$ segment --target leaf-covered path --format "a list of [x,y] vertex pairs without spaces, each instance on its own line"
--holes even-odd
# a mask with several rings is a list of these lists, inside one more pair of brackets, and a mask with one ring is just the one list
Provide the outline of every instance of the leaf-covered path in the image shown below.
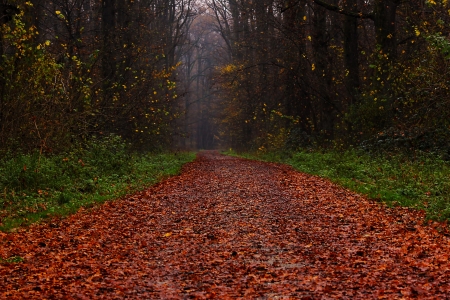
[[171,178],[137,195],[89,210],[81,211],[69,218],[11,234],[1,234],[0,258],[19,256],[25,258],[23,263],[0,264],[0,297],[10,299],[34,298],[113,299],[118,298],[169,299],[213,298],[218,299],[258,299],[377,298],[447,298],[450,294],[450,240],[447,234],[439,233],[433,226],[423,226],[423,213],[403,208],[390,209],[345,190],[319,178],[295,172],[290,167],[223,156],[215,152],[201,152],[195,162],[185,166],[182,175]]

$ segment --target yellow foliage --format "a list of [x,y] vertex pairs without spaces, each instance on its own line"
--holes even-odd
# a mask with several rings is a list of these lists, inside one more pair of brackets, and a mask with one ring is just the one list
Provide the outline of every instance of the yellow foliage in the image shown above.
[[221,69],[221,73],[224,74],[230,73],[234,72],[237,68],[237,66],[232,64],[229,64],[225,66]]
[[419,35],[421,34],[418,28],[416,26],[414,30],[415,31],[415,35],[417,36],[421,36]]

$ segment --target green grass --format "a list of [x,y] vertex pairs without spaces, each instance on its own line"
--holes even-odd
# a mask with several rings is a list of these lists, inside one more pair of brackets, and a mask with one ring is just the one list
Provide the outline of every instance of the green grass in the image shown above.
[[37,153],[30,155],[5,155],[0,161],[0,230],[7,232],[21,226],[25,226],[53,216],[63,216],[74,213],[81,207],[88,207],[141,190],[165,178],[179,173],[182,165],[194,159],[195,153],[173,153],[130,155],[126,149],[125,144],[119,139],[114,137],[109,139],[95,140],[85,147],[76,149],[63,155],[42,156]]
[[412,159],[400,154],[391,156],[370,155],[366,153],[357,151],[348,151],[308,152],[307,151],[287,154],[276,153],[254,154],[248,154],[240,155],[249,158],[279,162],[289,164],[299,171],[327,178],[336,183],[373,199],[381,200],[389,205],[411,207],[425,210],[428,218],[441,221],[450,220],[450,163],[432,155],[422,154]]
[[20,263],[24,261],[24,259],[22,257],[18,256],[14,256],[6,259],[4,259],[0,257],[0,264],[7,264]]

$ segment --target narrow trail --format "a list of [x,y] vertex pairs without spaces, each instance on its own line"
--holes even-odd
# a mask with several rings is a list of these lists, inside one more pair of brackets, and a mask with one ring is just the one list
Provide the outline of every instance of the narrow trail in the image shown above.
[[0,297],[4,299],[62,299],[120,299],[124,298],[149,299],[372,299],[441,299],[450,298],[450,239],[446,231],[440,234],[434,226],[423,226],[424,218],[423,213],[405,208],[390,209],[316,177],[299,173],[286,166],[223,156],[215,152],[201,152],[196,161],[185,166],[182,174],[167,180],[137,195],[83,211],[60,221],[34,226],[29,229],[9,234],[0,234],[0,257],[22,256],[25,260],[21,263],[0,265]]

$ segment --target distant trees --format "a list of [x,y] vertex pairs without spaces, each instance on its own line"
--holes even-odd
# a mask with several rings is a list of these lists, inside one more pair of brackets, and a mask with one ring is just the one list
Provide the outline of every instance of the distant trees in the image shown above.
[[215,148],[218,144],[218,127],[220,116],[218,100],[222,99],[217,94],[218,83],[215,80],[218,67],[226,63],[229,58],[226,41],[223,40],[217,27],[213,13],[204,6],[198,6],[199,13],[188,28],[188,36],[183,45],[179,49],[181,56],[179,72],[180,90],[183,96],[180,105],[184,113],[178,122],[180,132],[182,133],[177,140],[178,144],[182,147],[202,149],[210,149]]

